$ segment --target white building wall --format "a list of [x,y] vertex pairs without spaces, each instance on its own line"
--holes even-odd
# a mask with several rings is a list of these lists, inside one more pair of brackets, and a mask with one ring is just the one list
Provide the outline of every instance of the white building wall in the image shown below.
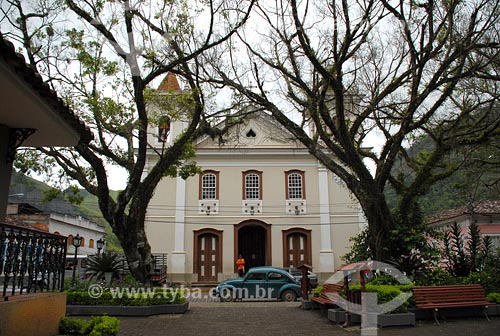
[[[105,237],[105,228],[100,226],[93,222],[81,217],[54,213],[51,213],[49,223],[49,233],[58,233],[64,236],[72,235],[73,237],[78,235],[85,238],[84,245],[78,248],[78,254],[86,254],[91,255],[97,253],[97,240]],[[67,251],[68,254],[74,254],[74,246],[69,245]],[[92,238],[94,242],[94,248],[89,248],[89,243]]]
[[[174,178],[164,178],[158,186],[149,206],[146,221],[146,232],[154,253],[169,253],[169,272],[173,281],[196,281],[194,266],[194,232],[201,229],[214,229],[222,232],[222,273],[219,278],[234,277],[235,226],[245,220],[254,219],[271,225],[271,265],[281,267],[288,265],[283,265],[283,231],[292,228],[302,228],[311,231],[311,261],[315,272],[323,274],[324,279],[341,264],[341,256],[346,253],[350,237],[354,236],[364,224],[358,203],[341,183],[336,183],[333,174],[321,166],[311,154],[265,115],[261,114],[246,119],[229,132],[223,145],[216,139],[205,137],[196,140],[197,154],[195,160],[202,170],[214,170],[219,172],[219,186],[218,213],[207,215],[199,212],[199,176],[190,177],[184,183]],[[304,171],[307,209],[306,214],[294,215],[286,212],[285,172],[294,169]],[[249,170],[262,171],[262,212],[251,215],[242,212],[242,172]],[[178,121],[172,124],[172,134],[184,126]],[[256,133],[255,137],[245,137],[250,128]],[[154,165],[155,155],[152,151],[148,163]],[[150,134],[153,145],[155,129]]]
[[[311,230],[312,261],[315,272],[330,274],[341,262],[340,257],[345,254],[350,238],[359,231],[359,208],[342,186],[335,183],[331,173],[326,170],[318,169],[318,162],[309,154],[253,156],[248,154],[216,155],[205,155],[201,150],[196,160],[202,170],[214,170],[219,172],[219,213],[207,215],[199,213],[199,176],[189,177],[185,183],[185,197],[178,192],[180,184],[176,179],[166,178],[159,184],[148,210],[146,229],[153,252],[169,253],[169,272],[175,273],[175,278],[188,278],[193,275],[194,267],[193,253],[194,231],[205,228],[210,228],[223,231],[223,243],[222,277],[234,277],[234,225],[249,219],[255,219],[271,224],[272,254],[272,266],[283,267],[283,248],[282,236],[284,230],[300,227]],[[251,169],[262,171],[263,191],[263,213],[251,216],[241,212],[242,192],[242,172]],[[305,171],[307,213],[303,215],[287,214],[285,200],[285,171],[296,169]],[[182,250],[180,242],[182,236],[184,245]],[[323,199],[319,196],[322,189]],[[185,199],[184,206],[181,199]]]

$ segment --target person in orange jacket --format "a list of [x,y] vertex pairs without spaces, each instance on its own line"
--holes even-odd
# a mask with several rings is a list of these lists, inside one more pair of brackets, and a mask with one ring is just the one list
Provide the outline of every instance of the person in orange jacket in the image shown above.
[[236,262],[237,266],[238,273],[240,277],[243,277],[245,270],[245,260],[240,253],[239,256]]

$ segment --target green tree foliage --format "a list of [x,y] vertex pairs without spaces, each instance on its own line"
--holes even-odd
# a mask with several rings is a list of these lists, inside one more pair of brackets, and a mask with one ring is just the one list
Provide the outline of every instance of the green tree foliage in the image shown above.
[[[482,200],[500,199],[500,185],[499,181],[500,171],[500,149],[498,136],[493,136],[484,144],[459,148],[452,151],[445,157],[449,165],[457,168],[455,173],[429,186],[428,192],[421,195],[418,200],[424,216],[431,215],[441,211],[456,208]],[[407,148],[410,155],[423,155],[420,153],[428,153],[433,151],[431,138],[424,136]],[[397,208],[398,196],[394,190],[389,188],[384,191],[391,209]],[[394,168],[403,177],[411,175],[411,169],[405,165],[402,160],[398,160]],[[493,112],[498,114],[498,105]]]
[[[21,44],[29,62],[63,98],[67,104],[92,130],[95,138],[89,143],[80,143],[72,148],[40,148],[35,152],[18,153],[17,169],[47,176],[51,183],[65,187],[76,183],[97,197],[102,216],[108,222],[123,248],[133,276],[142,281],[147,281],[152,269],[151,249],[146,236],[144,225],[147,206],[159,182],[165,175],[187,177],[197,172],[194,162],[189,161],[194,151],[190,147],[193,137],[209,128],[209,117],[217,116],[217,110],[206,111],[211,95],[202,90],[202,83],[198,77],[200,57],[225,41],[245,23],[255,1],[233,0],[221,2],[201,0],[192,7],[189,0],[135,2],[126,0],[110,1],[37,0],[33,1],[7,0],[1,6],[4,16],[2,30],[6,36]],[[147,112],[155,101],[160,114],[185,123],[185,131],[176,138],[171,146],[158,149],[148,142],[148,136],[156,132],[158,116]],[[169,72],[175,73],[185,84],[184,92],[164,98],[150,89]],[[110,166],[119,167],[126,174],[126,187],[113,199],[109,184]],[[147,157],[152,152],[155,156],[147,168]]]
[[[384,262],[399,257],[400,248],[392,250],[391,237],[394,231],[409,232],[406,226],[419,221],[418,200],[435,183],[453,174],[458,167],[447,160],[447,155],[455,149],[476,144],[481,145],[500,132],[500,117],[491,112],[498,97],[498,52],[500,44],[500,0],[399,2],[367,0],[359,1],[289,1],[283,2],[258,2],[255,9],[261,20],[229,41],[225,50],[230,50],[230,57],[211,57],[203,63],[214,85],[224,85],[234,91],[234,100],[243,101],[268,111],[304,145],[325,166],[341,178],[360,202],[368,222],[368,242],[373,258]],[[432,144],[431,150],[412,156],[407,147],[425,134]],[[391,212],[385,193],[389,186],[395,191],[397,211]],[[408,174],[402,174],[393,168],[400,161],[412,171]],[[237,48],[245,50],[236,57]]]
[[[417,278],[429,271],[437,265],[441,254],[437,246],[434,242],[439,239],[440,235],[424,223],[419,216],[402,216],[396,213],[394,216],[397,222],[397,224],[391,232],[389,237],[386,242],[392,252],[391,257],[387,259],[387,262],[408,275]],[[365,229],[351,239],[352,245],[347,253],[342,257],[345,261],[351,263],[371,259],[372,255],[370,249],[368,229]],[[407,218],[418,219],[413,222],[408,221]],[[417,212],[420,207],[416,207]]]
[[342,258],[345,262],[350,263],[361,262],[359,261],[369,260],[372,256],[369,245],[368,240],[369,239],[368,230],[365,228],[359,232],[356,236],[350,238],[351,246],[346,254]]

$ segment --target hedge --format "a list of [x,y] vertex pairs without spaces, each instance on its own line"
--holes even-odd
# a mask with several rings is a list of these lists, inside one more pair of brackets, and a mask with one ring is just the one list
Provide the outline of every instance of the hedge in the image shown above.
[[121,298],[116,294],[114,294],[109,291],[105,291],[98,297],[90,297],[87,291],[73,291],[67,293],[67,305],[101,305],[124,306],[145,306],[167,304],[183,304],[186,300],[184,296],[174,292],[164,292],[154,293],[154,295],[149,295],[141,293],[135,294],[132,296],[128,296],[124,293]]
[[117,318],[113,317],[105,316],[97,316],[99,317],[94,317],[88,322],[83,320],[77,319],[71,319],[67,317],[63,317],[60,321],[59,326],[59,332],[63,335],[77,335],[100,336],[114,336],[118,334],[120,327],[120,322]]
[[[377,292],[377,303],[380,304],[386,303],[393,300],[399,295],[404,292],[410,292],[414,286],[413,284],[389,285],[375,285],[368,283],[365,287],[365,292]],[[399,307],[390,313],[402,313],[407,312],[407,309],[412,299],[406,301]],[[353,284],[348,287],[352,291],[361,291],[361,285],[357,284]]]

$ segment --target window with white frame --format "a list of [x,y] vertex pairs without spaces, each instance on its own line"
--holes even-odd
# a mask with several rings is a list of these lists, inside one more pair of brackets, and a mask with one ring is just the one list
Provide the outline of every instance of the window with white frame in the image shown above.
[[218,199],[218,172],[210,171],[205,171],[201,176],[200,187],[201,185],[200,192],[200,199],[207,200],[211,200]]
[[304,176],[304,172],[300,171],[289,171],[285,172],[286,176],[286,196],[288,200],[301,199],[305,199]]
[[254,199],[256,200],[261,199],[261,174],[257,172],[248,172],[244,174],[244,188],[245,186],[244,195],[245,199],[249,200]]

